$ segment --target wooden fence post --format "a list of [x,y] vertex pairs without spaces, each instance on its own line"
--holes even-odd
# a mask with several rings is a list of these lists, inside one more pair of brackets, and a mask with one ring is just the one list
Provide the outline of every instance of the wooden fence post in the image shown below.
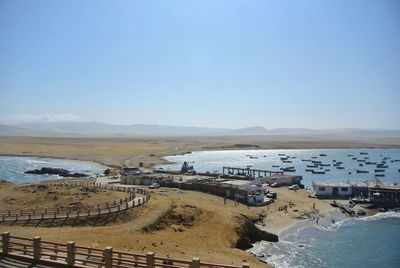
[[190,268],[200,268],[200,258],[198,257],[193,257],[192,262],[192,267]]
[[3,254],[7,254],[9,253],[10,245],[10,232],[3,232],[2,235],[2,252]]
[[146,255],[146,268],[154,268],[155,266],[155,256],[154,252],[148,252]]
[[35,261],[36,261],[40,260],[41,256],[41,237],[39,236],[33,238],[33,257]]
[[67,265],[72,266],[75,264],[75,242],[71,241],[67,243],[67,257],[66,262],[67,260]]
[[112,268],[113,256],[113,248],[111,247],[106,247],[104,251],[105,267],[106,268]]

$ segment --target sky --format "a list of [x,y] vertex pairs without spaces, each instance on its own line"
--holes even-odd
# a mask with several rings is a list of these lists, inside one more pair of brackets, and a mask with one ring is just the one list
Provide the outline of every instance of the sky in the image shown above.
[[252,126],[263,126],[267,128],[381,128],[400,129],[400,2],[396,0],[274,1],[223,0],[179,1],[102,1],[98,0],[46,1],[0,0],[0,123],[13,123],[27,121],[97,121],[118,124],[133,124],[137,123],[192,126],[238,128]]

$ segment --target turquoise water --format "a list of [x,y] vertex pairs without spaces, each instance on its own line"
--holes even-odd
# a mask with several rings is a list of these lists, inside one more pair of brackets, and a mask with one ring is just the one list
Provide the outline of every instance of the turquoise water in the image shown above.
[[[238,150],[216,151],[204,151],[194,152],[189,154],[164,157],[173,164],[169,165],[163,165],[162,168],[170,170],[179,170],[183,161],[187,161],[193,164],[196,171],[201,172],[222,172],[222,166],[240,167],[245,168],[250,165],[256,169],[279,170],[282,167],[287,167],[292,166],[296,168],[296,173],[286,173],[300,175],[303,177],[303,183],[310,188],[312,180],[362,181],[375,179],[374,170],[377,165],[364,165],[360,167],[359,162],[348,155],[353,155],[359,159],[363,159],[368,157],[367,161],[380,163],[384,157],[390,157],[386,162],[388,167],[384,173],[386,177],[378,177],[381,181],[400,182],[400,162],[393,162],[391,161],[400,159],[400,149],[317,149],[319,150],[300,149],[296,150]],[[324,167],[324,169],[331,169],[323,175],[314,174],[305,171],[307,165],[311,165],[311,162],[304,162],[300,159],[309,159],[312,157],[318,157],[314,159],[326,164],[332,164],[328,167]],[[282,163],[279,154],[284,154],[296,158],[290,159],[293,163]],[[332,166],[334,160],[343,162],[344,169],[338,169]],[[369,173],[356,173],[357,169],[369,171]],[[258,158],[251,158],[246,155],[251,155]],[[274,168],[273,165],[279,165],[280,168]],[[369,154],[361,155],[360,152],[365,152]],[[319,156],[319,154],[325,154],[328,156]]]
[[[276,243],[262,242],[256,245],[252,252],[265,255],[264,260],[276,267],[302,267],[306,268],[329,267],[338,267],[342,268],[359,267],[367,268],[378,267],[400,267],[400,213],[388,212],[369,217],[354,219],[342,219],[343,215],[335,216],[335,224],[327,219],[321,220],[319,226],[309,224],[298,226],[280,236],[280,242]],[[303,176],[303,184],[310,188],[312,180],[362,181],[375,179],[374,173],[375,165],[364,165],[360,167],[358,161],[351,158],[363,159],[368,156],[367,161],[380,163],[384,157],[390,157],[386,162],[388,167],[384,173],[386,177],[379,177],[379,180],[400,183],[400,162],[391,161],[400,158],[400,149],[394,149],[342,149],[324,149],[320,150],[254,150],[208,151],[194,152],[190,154],[164,157],[173,164],[161,166],[169,170],[179,170],[184,160],[193,164],[197,172],[222,172],[222,166],[240,167],[244,168],[249,165],[257,169],[279,170],[271,165],[278,165],[282,167],[292,166],[296,168],[296,173],[289,173]],[[305,171],[307,165],[312,163],[300,161],[309,158],[318,157],[312,160],[317,160],[327,164],[332,164],[334,160],[343,162],[344,170],[338,169],[332,166],[326,168],[331,170],[324,175],[311,174]],[[278,154],[284,154],[295,157],[291,163],[283,164]],[[371,173],[356,173],[357,169],[367,170]],[[328,154],[322,157],[318,154]],[[252,159],[247,155],[253,155]],[[359,154],[363,152],[368,154]]]
[[26,157],[0,156],[0,179],[9,181],[13,183],[32,183],[52,179],[58,179],[63,178],[56,175],[44,175],[24,174],[25,171],[35,169],[39,169],[43,167],[62,168],[74,172],[84,173],[90,176],[94,176],[102,174],[107,167],[101,165],[96,163],[87,162],[81,161],[67,160],[44,158]]
[[387,212],[368,217],[355,219],[348,219],[332,224],[323,226],[307,225],[280,237],[280,242],[271,244],[263,242],[256,245],[251,251],[257,254],[263,253],[265,256],[272,255],[263,259],[275,267],[283,268],[290,267],[320,268],[325,267],[356,268],[354,267],[371,268],[379,267],[386,268],[394,268],[400,266],[400,213],[392,212]]

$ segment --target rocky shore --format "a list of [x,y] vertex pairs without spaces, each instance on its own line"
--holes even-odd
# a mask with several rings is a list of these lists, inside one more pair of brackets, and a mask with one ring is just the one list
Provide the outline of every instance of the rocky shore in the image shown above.
[[44,168],[25,171],[25,174],[45,175],[57,175],[63,177],[88,177],[88,175],[87,174],[75,172],[73,173],[65,169],[58,168],[42,167]]

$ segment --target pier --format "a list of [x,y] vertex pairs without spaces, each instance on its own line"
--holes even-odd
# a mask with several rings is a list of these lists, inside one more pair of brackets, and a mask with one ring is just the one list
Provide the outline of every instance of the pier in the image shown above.
[[269,176],[276,175],[283,175],[284,173],[285,172],[281,171],[261,170],[259,169],[241,168],[233,167],[223,167],[223,174],[232,175],[242,175],[251,177],[255,179],[256,177],[267,176],[267,173]]

